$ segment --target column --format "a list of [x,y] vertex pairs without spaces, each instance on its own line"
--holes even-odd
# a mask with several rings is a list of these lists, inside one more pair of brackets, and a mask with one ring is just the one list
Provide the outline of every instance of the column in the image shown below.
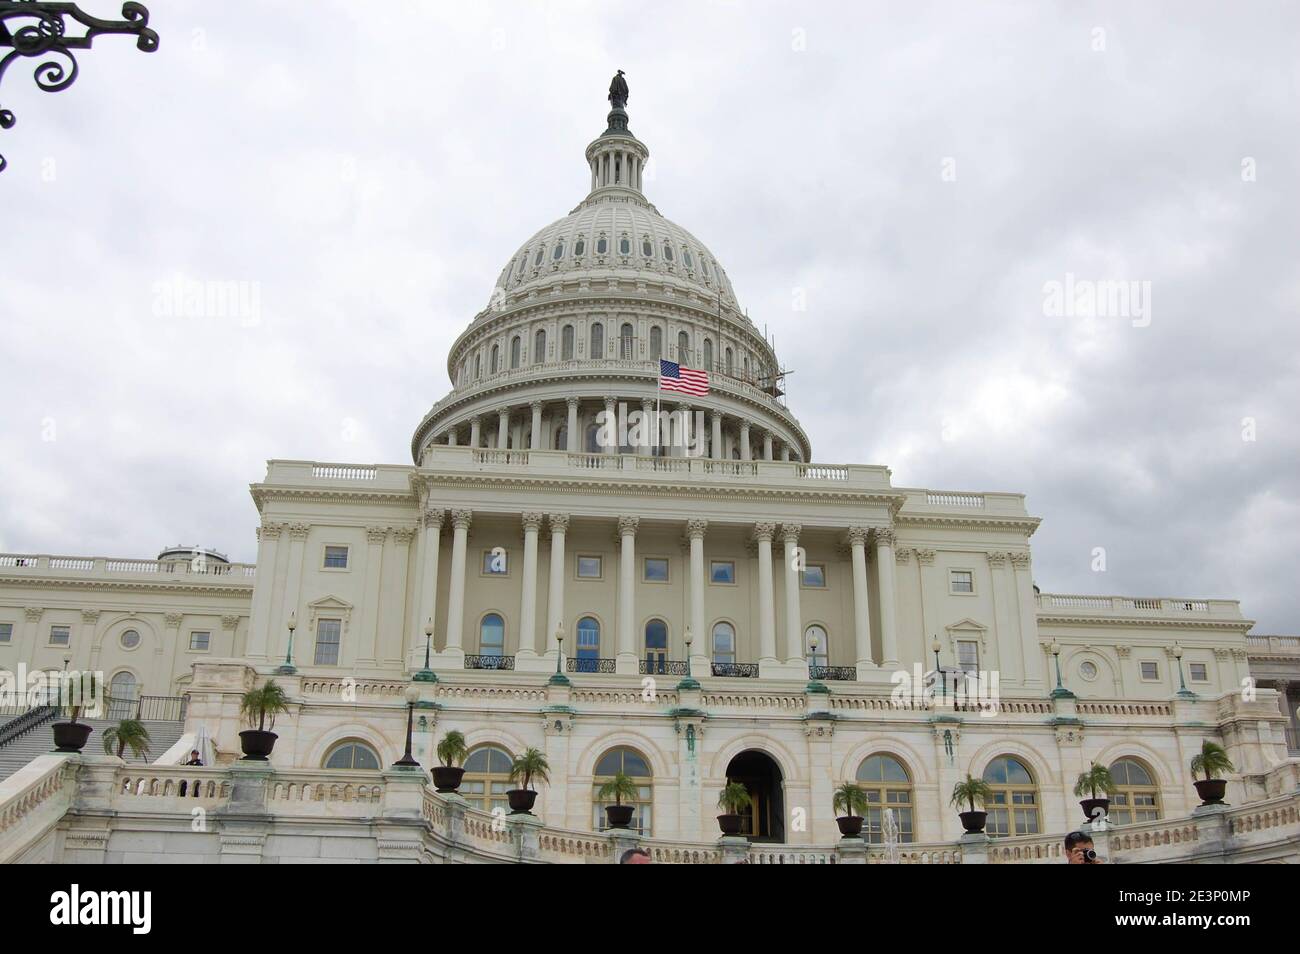
[[789,445],[785,444],[782,449],[782,460],[787,462],[791,460],[791,449]]
[[759,580],[759,633],[760,675],[765,665],[777,664],[772,555],[772,543],[776,530],[774,523],[757,523],[754,528],[754,535],[758,548]]
[[531,449],[541,449],[542,423],[542,416],[543,402],[539,401],[532,401],[530,407],[532,412],[531,425],[531,434],[528,446]]
[[895,597],[895,556],[894,552],[895,532],[890,529],[877,529],[875,533],[880,599],[880,616],[882,631],[882,668],[895,669],[899,666],[897,643]]
[[[426,508],[422,515],[420,537],[417,547],[417,553],[415,613],[410,630],[412,634],[408,651],[408,668],[417,669],[423,667],[424,651],[424,629],[436,616],[437,586],[441,528],[445,511],[435,508]],[[432,649],[436,649],[436,632]]]
[[[291,613],[296,614],[300,621],[305,619],[305,614],[299,613],[301,598],[301,583],[303,559],[305,543],[311,527],[305,524],[293,524],[288,526],[290,541],[286,571],[287,579],[279,620],[272,618],[272,632],[278,631],[283,634],[284,647],[287,651],[289,637],[286,625]],[[302,636],[300,632],[297,647],[302,647]]]
[[267,659],[270,643],[272,594],[274,590],[277,546],[282,532],[282,525],[277,523],[265,523],[258,529],[257,573],[260,586],[255,584],[248,637],[247,655],[252,659]]
[[803,650],[800,603],[800,593],[802,558],[799,554],[798,536],[801,531],[800,525],[787,523],[781,526],[785,572],[786,638],[786,663],[796,663],[806,661]]
[[770,431],[765,431],[763,435],[763,460],[768,461],[773,461],[773,438]]
[[445,639],[445,649],[463,654],[463,619],[465,588],[466,561],[468,534],[472,518],[472,510],[455,510],[450,514],[453,528],[452,559],[449,583],[449,601]]
[[503,408],[498,413],[498,425],[497,442],[496,446],[498,450],[503,450],[507,447],[508,441],[508,434],[510,419],[510,412],[508,408]]
[[687,521],[687,535],[689,539],[690,555],[690,624],[694,641],[700,641],[700,645],[706,645],[704,600],[705,586],[705,573],[703,539],[709,523],[701,518]]
[[741,459],[745,461],[751,460],[750,433],[750,423],[747,421],[742,421],[740,427]]
[[609,454],[617,453],[619,449],[616,414],[616,399],[612,396],[604,396],[604,415],[602,431],[604,438],[602,445],[602,452]]
[[691,439],[690,430],[690,406],[684,403],[676,405],[677,431],[677,441],[672,456],[681,457],[686,457],[690,456],[689,444]]
[[617,649],[617,672],[635,674],[638,670],[634,632],[635,590],[635,536],[639,521],[636,517],[624,516],[619,518],[618,527],[620,546]]
[[526,655],[534,653],[534,648],[537,642],[536,625],[538,541],[538,533],[543,521],[543,514],[527,512],[522,515],[524,535],[524,551],[521,590],[521,603],[519,617],[519,633],[516,654]]
[[862,679],[866,670],[875,668],[871,650],[869,594],[867,576],[866,546],[868,531],[866,527],[851,527],[848,531],[852,563],[857,676]]
[[653,426],[654,402],[646,398],[641,404],[642,416],[638,446],[638,453],[644,456],[651,455],[651,439]]
[[1034,592],[1029,552],[1013,552],[1007,554],[1012,567],[1015,595],[1019,607],[1020,635],[1024,685],[1028,688],[1044,686],[1055,675],[1044,673],[1044,655],[1034,649],[1038,644],[1037,598]]
[[567,397],[566,450],[571,453],[583,451],[583,443],[578,432],[578,406],[579,402],[576,397]]
[[448,429],[447,440],[447,446],[454,447],[458,445],[458,435],[456,427],[452,427]]
[[423,634],[423,622],[414,630],[410,629],[407,619],[411,607],[407,600],[408,584],[410,576],[411,543],[417,532],[416,527],[400,527],[392,529],[391,542],[386,545],[381,583],[380,624],[376,641],[376,659],[378,664],[386,669],[403,668],[406,646]]
[[712,459],[723,459],[723,451],[722,423],[723,415],[716,411],[711,413],[712,445]]
[[481,441],[481,428],[482,422],[480,417],[476,416],[471,420],[470,448],[479,448],[482,446]]
[[[361,624],[356,642],[356,653],[355,660],[358,665],[375,665],[378,641],[381,575],[383,563],[383,549],[388,536],[388,527],[368,527],[366,531],[368,546],[365,565],[363,602],[361,608]],[[340,652],[340,663],[345,662],[341,647]]]
[[551,544],[548,601],[548,623],[546,632],[541,633],[537,643],[537,653],[541,655],[555,649],[554,638],[557,629],[564,619],[564,589],[566,564],[565,543],[569,514],[551,513],[548,517],[551,535]]

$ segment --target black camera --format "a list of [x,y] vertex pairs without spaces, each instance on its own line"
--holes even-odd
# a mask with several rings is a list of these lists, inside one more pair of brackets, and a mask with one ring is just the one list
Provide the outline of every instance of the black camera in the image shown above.
[[1095,850],[1090,848],[1082,850],[1082,856],[1085,863],[1092,864],[1097,863],[1097,854]]

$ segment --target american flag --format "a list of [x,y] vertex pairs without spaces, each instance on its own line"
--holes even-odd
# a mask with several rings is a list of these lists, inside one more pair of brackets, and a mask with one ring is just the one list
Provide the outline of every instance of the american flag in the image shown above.
[[697,396],[703,396],[709,394],[709,380],[707,371],[684,368],[677,363],[661,359],[660,366],[659,386],[662,390],[679,392]]

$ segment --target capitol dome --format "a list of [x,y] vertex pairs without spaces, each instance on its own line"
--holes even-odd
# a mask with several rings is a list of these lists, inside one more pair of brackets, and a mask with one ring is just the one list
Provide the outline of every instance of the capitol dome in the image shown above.
[[[536,232],[513,252],[496,277],[488,303],[452,345],[446,366],[454,389],[427,413],[412,438],[412,455],[419,464],[433,443],[502,450],[529,449],[696,457],[744,461],[761,459],[810,460],[808,437],[784,404],[783,372],[774,349],[740,307],[727,273],[711,250],[687,230],[664,217],[642,192],[649,148],[630,131],[622,101],[607,115],[607,128],[585,148],[590,191],[570,213]],[[602,411],[618,409],[661,413],[664,406],[683,417],[680,427],[670,426],[664,444],[597,447],[592,440]],[[708,393],[664,395],[659,386],[661,358],[708,375]]]

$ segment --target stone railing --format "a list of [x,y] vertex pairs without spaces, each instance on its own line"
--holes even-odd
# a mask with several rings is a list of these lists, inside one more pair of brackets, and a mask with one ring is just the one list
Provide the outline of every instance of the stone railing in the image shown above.
[[1247,650],[1250,655],[1300,657],[1300,636],[1258,635],[1247,635]]
[[0,783],[0,865],[21,859],[29,850],[35,850],[64,816],[72,804],[76,788],[76,764],[60,754],[41,755]]
[[249,586],[256,575],[256,564],[224,563],[213,560],[153,560],[122,558],[54,556],[46,554],[0,554],[0,572],[17,571],[34,575],[47,571],[52,573],[151,579],[176,579],[193,576],[202,576],[205,581],[229,581],[233,584],[243,583]]
[[1046,613],[1056,612],[1068,614],[1155,617],[1242,619],[1237,601],[1150,597],[1144,598],[1039,593],[1036,598],[1039,609]]

